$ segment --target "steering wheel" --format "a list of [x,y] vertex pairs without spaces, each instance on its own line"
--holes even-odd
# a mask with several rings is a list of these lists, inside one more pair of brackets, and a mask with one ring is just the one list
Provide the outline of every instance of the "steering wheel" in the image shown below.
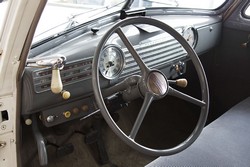
[[[164,23],[154,19],[145,17],[136,17],[125,19],[112,26],[101,39],[98,45],[93,59],[92,70],[92,85],[96,101],[106,122],[118,137],[130,146],[138,151],[149,155],[158,156],[171,155],[179,152],[190,146],[199,136],[205,124],[208,115],[209,97],[208,85],[205,73],[202,65],[197,55],[193,49],[179,33],[169,26]],[[157,27],[173,36],[183,47],[192,61],[197,72],[201,88],[201,100],[198,99],[181,92],[171,87],[167,78],[162,72],[156,69],[150,69],[143,61],[133,46],[123,32],[122,28],[129,25],[133,25],[135,24],[146,24]],[[138,91],[144,99],[143,103],[135,122],[129,135],[125,134],[119,127],[112,118],[104,102],[103,91],[100,87],[99,74],[99,59],[101,52],[110,36],[115,33],[118,35],[138,65],[141,71],[141,75],[129,77],[119,83],[108,89],[111,92],[119,91],[121,89],[132,83],[136,85]],[[192,133],[180,144],[174,147],[166,149],[155,149],[147,147],[135,141],[135,138],[149,107],[153,100],[161,99],[167,95],[174,96],[194,104],[201,107],[199,119]]]

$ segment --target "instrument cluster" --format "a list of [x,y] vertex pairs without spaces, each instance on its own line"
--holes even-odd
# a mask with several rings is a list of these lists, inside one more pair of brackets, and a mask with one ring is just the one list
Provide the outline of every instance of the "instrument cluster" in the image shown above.
[[185,28],[184,28],[183,32],[182,36],[183,34],[184,39],[187,39],[185,40],[189,43],[190,47],[191,45],[194,49],[197,43],[198,35],[197,31],[194,27],[190,26],[189,26]]

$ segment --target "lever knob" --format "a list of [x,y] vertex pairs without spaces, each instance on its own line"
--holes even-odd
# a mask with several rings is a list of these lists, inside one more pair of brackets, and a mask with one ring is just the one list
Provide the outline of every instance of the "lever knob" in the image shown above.
[[53,69],[52,71],[51,86],[51,91],[56,94],[60,93],[61,92],[63,88],[63,84],[62,83],[59,69]]
[[184,88],[186,87],[188,83],[186,79],[177,79],[176,81],[176,85]]

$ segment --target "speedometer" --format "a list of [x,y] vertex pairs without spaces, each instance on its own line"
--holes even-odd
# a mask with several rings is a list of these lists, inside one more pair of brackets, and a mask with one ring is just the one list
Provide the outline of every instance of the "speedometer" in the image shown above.
[[122,51],[118,46],[114,45],[109,45],[105,47],[101,53],[99,61],[99,70],[102,75],[107,79],[114,79],[120,75],[123,69],[125,64],[125,60],[124,55]]
[[190,46],[195,47],[197,40],[197,35],[196,30],[192,27],[188,27],[184,29],[183,36],[189,44]]

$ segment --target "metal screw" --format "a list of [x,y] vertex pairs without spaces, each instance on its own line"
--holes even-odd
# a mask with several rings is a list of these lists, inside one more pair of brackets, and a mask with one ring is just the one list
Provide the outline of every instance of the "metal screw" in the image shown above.
[[3,141],[0,141],[0,149],[6,146],[7,143]]
[[3,130],[7,129],[6,128],[6,125],[2,125],[1,128]]

